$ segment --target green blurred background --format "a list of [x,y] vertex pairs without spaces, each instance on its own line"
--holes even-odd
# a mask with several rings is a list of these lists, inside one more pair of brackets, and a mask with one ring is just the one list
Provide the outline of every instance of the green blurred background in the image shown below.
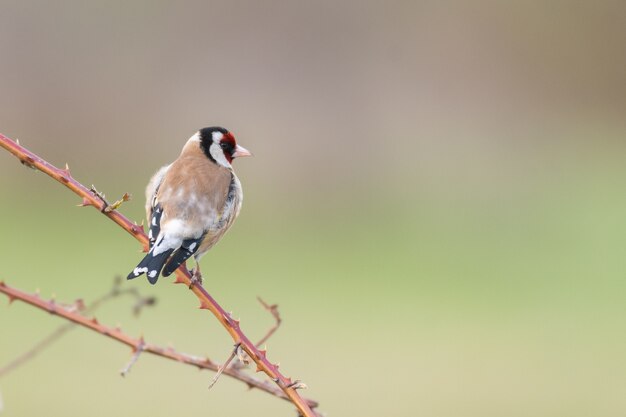
[[[206,287],[241,323],[252,339],[260,338],[273,322],[255,301],[257,295],[279,305],[285,324],[268,343],[269,357],[288,375],[305,381],[311,387],[302,393],[319,401],[327,416],[618,416],[626,413],[626,4],[622,1],[573,2],[301,1],[236,2],[229,1],[0,1],[0,130],[60,167],[67,161],[77,179],[104,191],[112,200],[128,191],[135,196],[121,211],[137,221],[143,217],[143,187],[154,170],[175,158],[186,139],[200,127],[218,124],[229,128],[256,157],[234,163],[245,190],[244,208],[235,228],[202,261]],[[0,379],[3,415],[186,416],[293,416],[292,406],[224,376],[209,393],[212,374],[144,354],[125,380],[117,373],[131,357],[128,348],[79,328],[20,369]],[[0,278],[19,288],[66,301],[95,298],[110,288],[114,274],[126,275],[142,256],[134,239],[93,210],[76,208],[79,199],[41,174],[23,168],[13,157],[0,151]],[[188,291],[163,279],[153,288],[144,279],[123,283],[159,298],[158,305],[137,319],[131,316],[129,299],[113,301],[96,314],[103,323],[120,324],[132,335],[221,361],[228,356],[233,341]],[[20,303],[0,305],[0,366],[26,350],[62,321]]]

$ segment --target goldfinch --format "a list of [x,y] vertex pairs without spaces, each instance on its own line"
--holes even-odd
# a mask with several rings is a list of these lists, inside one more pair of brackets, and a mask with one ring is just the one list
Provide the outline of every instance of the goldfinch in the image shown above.
[[126,279],[133,279],[145,273],[149,282],[155,285],[160,274],[167,277],[193,255],[196,265],[193,272],[192,284],[201,280],[198,262],[201,256],[217,243],[234,222],[240,211],[243,197],[241,184],[231,165],[233,158],[251,156],[250,152],[237,144],[234,136],[226,129],[219,127],[207,127],[196,132],[185,144],[180,155],[172,164],[162,167],[151,179],[146,189],[146,214],[149,224],[149,252]]

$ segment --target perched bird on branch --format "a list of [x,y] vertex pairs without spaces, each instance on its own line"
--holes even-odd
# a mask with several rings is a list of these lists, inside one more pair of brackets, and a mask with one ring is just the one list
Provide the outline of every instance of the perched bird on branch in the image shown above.
[[240,211],[243,196],[241,184],[234,172],[231,163],[237,157],[251,156],[250,152],[237,144],[233,134],[221,127],[208,127],[200,130],[187,141],[180,155],[172,164],[162,167],[151,179],[146,189],[146,213],[149,224],[149,252],[126,278],[133,279],[145,273],[150,283],[155,285],[160,274],[167,277],[193,255],[196,264],[193,272],[192,283],[201,282],[201,276],[198,263],[201,256],[217,243],[234,222]]

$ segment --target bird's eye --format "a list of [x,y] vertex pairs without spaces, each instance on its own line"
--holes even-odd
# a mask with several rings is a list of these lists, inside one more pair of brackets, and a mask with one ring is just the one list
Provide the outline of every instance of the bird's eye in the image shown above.
[[222,150],[226,153],[232,153],[234,147],[231,143],[227,142],[220,142],[220,146]]

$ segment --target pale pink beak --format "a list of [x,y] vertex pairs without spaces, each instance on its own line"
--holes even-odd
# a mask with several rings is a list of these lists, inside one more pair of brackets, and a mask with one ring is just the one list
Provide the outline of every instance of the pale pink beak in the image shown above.
[[235,158],[240,157],[253,156],[252,153],[243,147],[239,145],[236,145],[235,151],[232,153],[232,157]]

